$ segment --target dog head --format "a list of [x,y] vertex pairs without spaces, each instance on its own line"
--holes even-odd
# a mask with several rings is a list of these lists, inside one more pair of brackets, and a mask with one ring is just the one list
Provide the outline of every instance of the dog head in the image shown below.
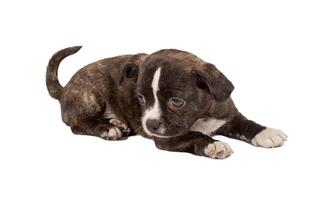
[[140,66],[137,81],[137,97],[142,109],[142,124],[145,131],[148,135],[161,138],[169,138],[187,133],[192,124],[198,119],[202,117],[218,103],[227,100],[234,88],[231,82],[213,65],[205,62],[194,55],[187,52],[170,49],[162,50],[148,56]]

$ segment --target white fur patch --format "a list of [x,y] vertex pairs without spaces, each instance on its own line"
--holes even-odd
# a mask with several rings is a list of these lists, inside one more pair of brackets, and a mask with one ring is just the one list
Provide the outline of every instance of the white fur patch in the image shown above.
[[158,90],[159,92],[159,84],[161,68],[159,68],[155,71],[152,82],[152,87],[154,99],[155,100],[154,105],[147,109],[144,113],[142,119],[142,125],[144,129],[145,132],[149,135],[154,135],[147,129],[146,122],[147,120],[151,119],[155,119],[159,120],[161,115],[161,109],[160,111],[159,101],[157,95]]
[[130,128],[124,123],[117,119],[111,119],[110,118],[109,123],[113,125],[117,128],[121,130],[121,131],[125,133],[129,133],[130,132]]
[[202,133],[206,135],[212,135],[212,133],[218,129],[226,123],[227,123],[227,120],[222,120],[214,118],[202,118],[200,119],[199,119],[191,126],[190,131],[197,131]]
[[152,137],[161,138],[172,138],[176,136],[168,136],[164,135],[154,134],[150,132],[146,134]]
[[266,128],[255,136],[252,140],[251,143],[256,146],[268,148],[270,148],[282,146],[287,139],[288,138],[281,130],[270,128]]
[[113,127],[115,128],[111,128],[109,131],[105,131],[101,133],[100,137],[104,139],[111,140],[116,140],[122,137],[123,135],[121,130],[116,127]]
[[204,150],[204,154],[209,157],[217,159],[222,159],[226,158],[232,154],[233,152],[229,145],[226,143],[218,141],[212,143],[207,145],[207,146]]

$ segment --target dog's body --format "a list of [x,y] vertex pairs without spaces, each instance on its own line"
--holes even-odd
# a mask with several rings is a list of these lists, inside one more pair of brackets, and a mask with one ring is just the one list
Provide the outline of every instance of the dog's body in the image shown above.
[[[134,93],[136,87],[134,83],[120,79],[123,67],[134,63],[139,64],[145,55],[144,54],[120,56],[101,60],[88,65],[80,70],[75,74],[64,88],[59,84],[57,77],[58,66],[62,59],[77,52],[81,47],[72,47],[57,52],[51,59],[48,66],[47,75],[47,85],[50,95],[60,101],[62,118],[65,123],[70,126],[73,132],[77,134],[81,134],[97,136],[106,139],[118,139],[129,134],[136,132],[143,134],[140,122],[140,109]],[[128,127],[117,127],[116,124],[109,123],[110,119],[115,119],[124,123]]]
[[214,158],[225,158],[233,152],[227,144],[212,139],[211,135],[222,135],[244,141],[254,145],[268,148],[281,146],[287,138],[281,131],[265,127],[247,119],[239,113],[230,96],[234,87],[230,81],[214,66],[187,52],[170,49],[158,51],[150,55],[141,54],[121,56],[100,60],[85,67],[78,71],[64,88],[59,84],[57,76],[58,65],[66,56],[76,53],[81,47],[72,47],[57,52],[50,60],[47,71],[47,85],[50,95],[60,101],[63,121],[70,126],[73,133],[91,135],[114,140],[127,136],[137,134],[153,139],[158,148],[173,151],[181,151]]

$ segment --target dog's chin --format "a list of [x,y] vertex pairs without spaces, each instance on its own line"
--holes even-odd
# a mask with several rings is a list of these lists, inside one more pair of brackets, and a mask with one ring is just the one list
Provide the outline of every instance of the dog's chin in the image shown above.
[[162,139],[168,138],[172,138],[183,135],[187,133],[188,132],[181,129],[167,129],[163,128],[157,133],[155,133],[148,131],[147,132],[148,135],[155,138],[164,138]]
[[182,128],[178,127],[179,128],[174,128],[166,129],[165,133],[161,136],[163,136],[167,138],[171,138],[176,137],[187,134],[188,130],[187,132],[187,129]]

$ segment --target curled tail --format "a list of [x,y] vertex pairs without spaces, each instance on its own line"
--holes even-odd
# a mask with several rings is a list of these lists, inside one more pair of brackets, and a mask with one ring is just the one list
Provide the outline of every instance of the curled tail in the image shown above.
[[46,83],[48,91],[51,97],[52,97],[56,99],[60,99],[61,94],[63,89],[62,85],[59,83],[58,76],[58,68],[61,61],[66,57],[70,55],[74,54],[81,49],[81,46],[73,46],[75,47],[71,47],[63,49],[54,54],[51,59],[50,59],[47,67],[46,78]]

